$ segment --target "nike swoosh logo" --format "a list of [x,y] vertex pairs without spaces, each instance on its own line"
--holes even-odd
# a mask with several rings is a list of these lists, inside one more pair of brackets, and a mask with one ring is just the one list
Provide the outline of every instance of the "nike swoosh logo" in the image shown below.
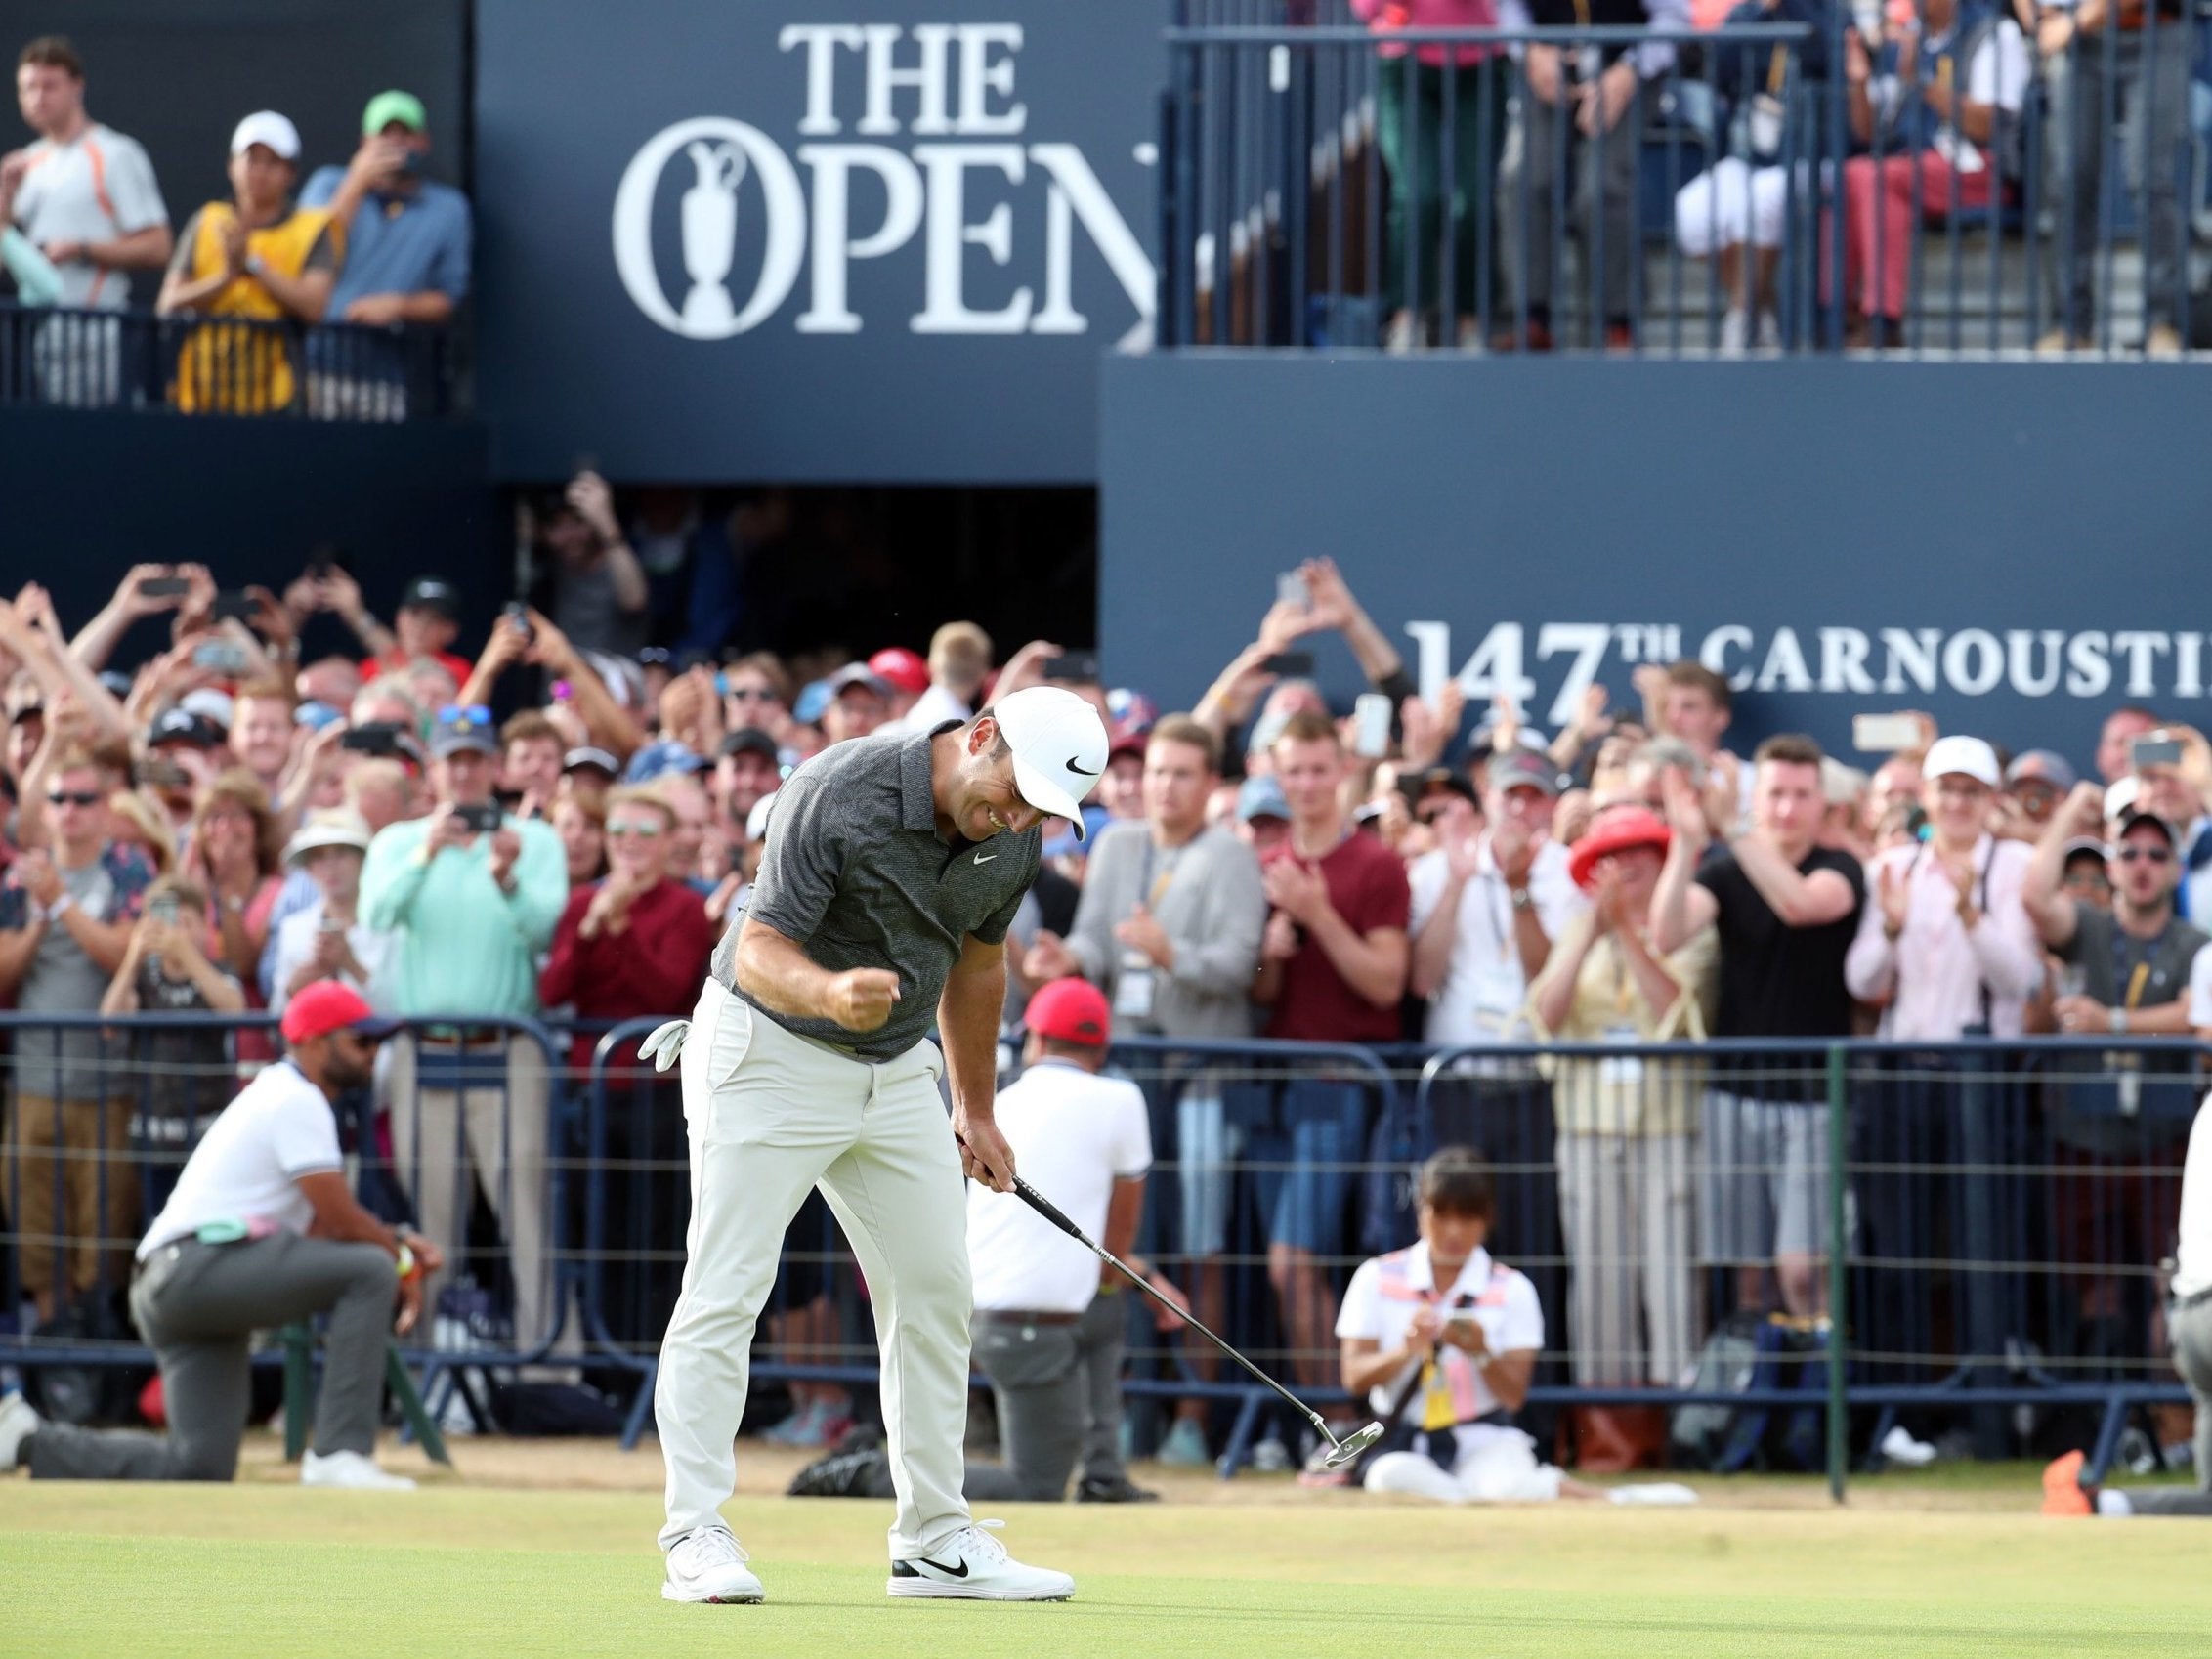
[[1082,767],[1077,757],[1070,757],[1066,763],[1067,768],[1071,771],[1080,775],[1089,777],[1096,777],[1100,775],[1098,769],[1089,769]]
[[945,1565],[926,1557],[918,1557],[920,1564],[930,1567],[953,1578],[963,1579],[968,1576],[968,1566],[964,1560],[957,1567]]
[[975,857],[973,862],[977,865],[988,862],[1000,855],[995,854],[983,854],[979,853]]

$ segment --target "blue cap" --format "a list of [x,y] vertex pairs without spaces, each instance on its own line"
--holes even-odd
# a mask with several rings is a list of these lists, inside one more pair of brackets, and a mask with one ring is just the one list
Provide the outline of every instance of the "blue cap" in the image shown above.
[[646,745],[632,756],[623,778],[624,784],[635,785],[647,784],[670,773],[692,774],[704,769],[707,763],[684,744],[673,740],[663,740]]
[[1291,816],[1286,797],[1277,780],[1271,776],[1247,778],[1240,787],[1237,801],[1237,815],[1240,821],[1248,823],[1256,818],[1273,817],[1288,821]]
[[457,752],[471,751],[495,758],[499,752],[499,744],[489,708],[482,705],[448,704],[439,710],[432,731],[430,747],[433,758],[443,760]]
[[295,712],[295,723],[319,732],[334,722],[345,718],[345,711],[331,704],[318,701],[311,701],[299,704]]
[[819,680],[809,684],[800,690],[792,705],[792,717],[798,724],[809,725],[818,723],[834,694],[830,680]]

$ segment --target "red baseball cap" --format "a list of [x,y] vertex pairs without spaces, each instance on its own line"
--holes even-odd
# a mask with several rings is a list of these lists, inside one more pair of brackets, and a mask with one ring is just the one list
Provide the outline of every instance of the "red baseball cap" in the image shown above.
[[918,697],[930,687],[930,676],[925,660],[910,649],[893,647],[877,651],[868,660],[867,666],[876,675],[907,695]]
[[291,999],[281,1019],[281,1034],[287,1042],[297,1044],[342,1030],[349,1030],[365,1039],[379,1040],[398,1028],[398,1021],[377,1018],[362,996],[337,980],[322,980],[309,985]]
[[1030,1031],[1048,1039],[1089,1046],[1105,1047],[1111,1037],[1110,1007],[1102,992],[1085,979],[1070,976],[1049,982],[1029,1000],[1023,1021]]

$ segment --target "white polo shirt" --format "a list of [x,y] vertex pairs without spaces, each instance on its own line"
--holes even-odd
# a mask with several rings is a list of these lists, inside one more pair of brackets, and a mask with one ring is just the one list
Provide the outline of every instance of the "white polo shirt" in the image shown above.
[[209,1222],[233,1220],[304,1234],[314,1220],[313,1207],[295,1184],[301,1176],[343,1169],[334,1114],[326,1096],[288,1060],[265,1068],[217,1117],[189,1159],[168,1201],[136,1251],[142,1260],[161,1247],[191,1235]]
[[[1544,1315],[1533,1284],[1517,1270],[1494,1261],[1483,1248],[1473,1252],[1450,1286],[1438,1295],[1425,1241],[1405,1250],[1365,1261],[1355,1273],[1342,1300],[1335,1333],[1340,1340],[1369,1339],[1386,1352],[1402,1343],[1416,1313],[1426,1306],[1458,1306],[1471,1299],[1471,1312],[1493,1355],[1543,1347],[1545,1332]],[[1469,1355],[1446,1343],[1437,1349],[1462,1425],[1457,1430],[1464,1443],[1469,1437],[1469,1421],[1499,1409],[1501,1404]],[[1370,1406],[1379,1416],[1389,1410],[1415,1369],[1410,1366],[1370,1389]]]
[[2176,1297],[2191,1297],[2212,1289],[2212,1094],[2208,1094],[2195,1116],[2184,1169],[2175,1272],[2171,1288]]
[[[996,1119],[1023,1177],[1093,1239],[1103,1241],[1114,1181],[1143,1176],[1152,1159],[1146,1101],[1136,1085],[1126,1080],[1097,1075],[1068,1062],[1046,1059],[1031,1067],[997,1098]],[[1019,1197],[969,1184],[967,1223],[975,1306],[979,1311],[1035,1311],[1080,1313],[1089,1305],[1099,1286],[1100,1263],[1089,1252],[1030,1210]]]
[[[1430,1000],[1425,1035],[1430,1044],[1491,1043],[1526,1044],[1532,1037],[1523,1013],[1528,987],[1517,946],[1510,891],[1493,856],[1491,836],[1482,835],[1475,872],[1461,889],[1453,946],[1444,981]],[[1570,878],[1568,849],[1547,838],[1534,855],[1528,881],[1529,896],[1547,937],[1554,941],[1590,903]],[[1446,891],[1449,872],[1446,853],[1437,849],[1417,860],[1408,872],[1412,895],[1411,931],[1417,938],[1434,916]]]

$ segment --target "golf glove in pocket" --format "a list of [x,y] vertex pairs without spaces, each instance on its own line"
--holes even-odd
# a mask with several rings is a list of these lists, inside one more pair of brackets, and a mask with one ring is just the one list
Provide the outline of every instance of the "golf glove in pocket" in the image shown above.
[[645,1040],[640,1048],[641,1057],[653,1061],[658,1072],[666,1073],[677,1065],[690,1029],[689,1020],[678,1019],[666,1022],[656,1028]]

